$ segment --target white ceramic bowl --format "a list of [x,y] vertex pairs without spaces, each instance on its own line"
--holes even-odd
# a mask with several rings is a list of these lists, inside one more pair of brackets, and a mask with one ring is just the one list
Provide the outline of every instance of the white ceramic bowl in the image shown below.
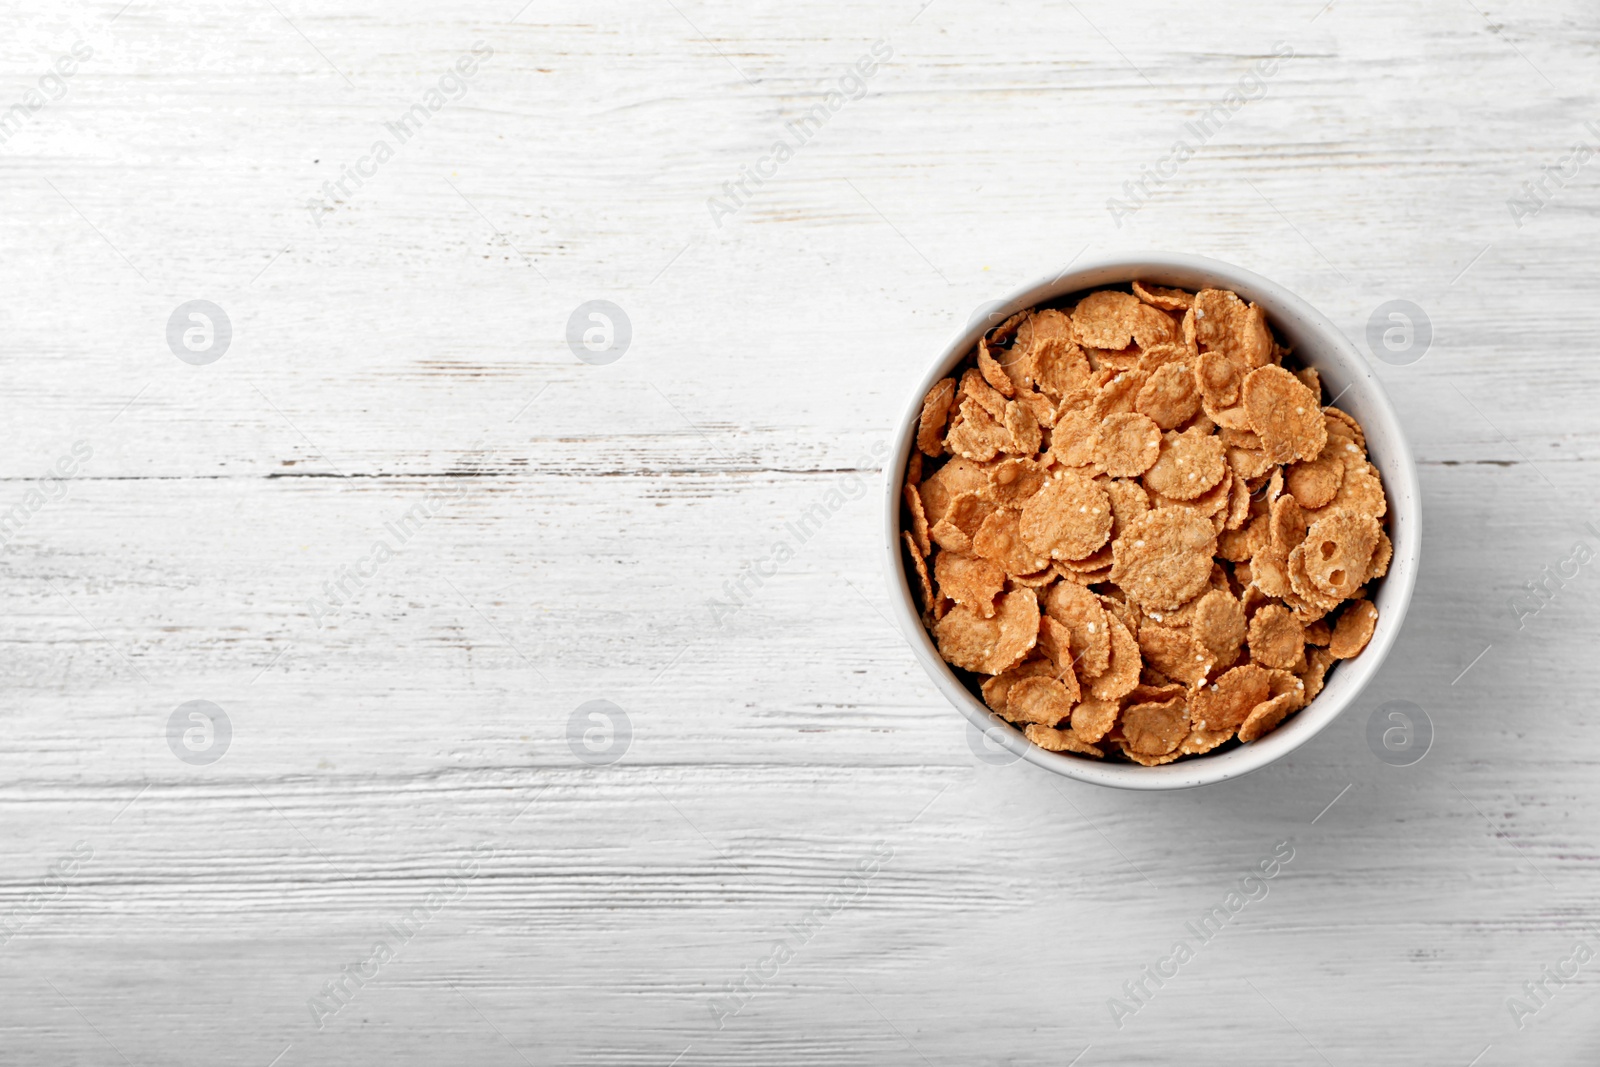
[[[1420,540],[1420,498],[1413,458],[1396,414],[1364,357],[1326,317],[1286,288],[1237,266],[1198,256],[1156,253],[1078,266],[1017,291],[962,331],[930,366],[913,391],[898,422],[895,447],[887,463],[883,502],[885,564],[894,612],[913,651],[940,691],[974,726],[1014,754],[1048,770],[1086,782],[1130,789],[1178,789],[1232,779],[1271,763],[1308,741],[1351,705],[1378,670],[1397,638],[1413,591]],[[1368,647],[1356,658],[1342,661],[1330,672],[1326,686],[1310,704],[1262,739],[1229,750],[1150,767],[1049,752],[1029,743],[1020,731],[992,714],[945,663],[922,622],[903,556],[900,529],[901,488],[925,393],[973,351],[980,333],[1014,312],[1070,294],[1135,280],[1190,289],[1223,288],[1261,305],[1277,335],[1292,347],[1297,362],[1316,368],[1327,396],[1358,420],[1365,432],[1370,459],[1381,473],[1388,500],[1389,531],[1394,547],[1393,560],[1374,597],[1380,619]]]

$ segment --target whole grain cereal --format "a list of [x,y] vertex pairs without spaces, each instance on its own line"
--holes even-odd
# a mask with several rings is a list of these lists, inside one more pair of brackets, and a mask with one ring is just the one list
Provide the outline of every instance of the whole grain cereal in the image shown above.
[[1140,281],[1019,313],[984,334],[959,372],[936,383],[925,396],[905,477],[902,539],[927,625],[942,655],[993,709],[1043,750],[1155,766],[1256,741],[1315,699],[1337,662],[1361,654],[1379,623],[1373,596],[1393,557],[1383,485],[1357,420],[1323,400],[1316,368],[1294,365],[1260,308],[1225,290],[1188,291]]

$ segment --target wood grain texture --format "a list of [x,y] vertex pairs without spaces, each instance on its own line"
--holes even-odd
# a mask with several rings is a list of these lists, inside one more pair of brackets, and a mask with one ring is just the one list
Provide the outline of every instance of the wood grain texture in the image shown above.
[[[14,1064],[883,1063],[1592,1064],[1600,1054],[1595,962],[1518,1026],[1506,1003],[1585,943],[1600,950],[1600,715],[1591,681],[1598,575],[1586,565],[1539,614],[1518,620],[1509,599],[1600,522],[1600,373],[1592,356],[1600,159],[1581,167],[1520,225],[1506,203],[1600,124],[1600,16],[1581,3],[1115,5],[617,3],[150,4],[0,13],[1,117],[81,39],[94,55],[0,144],[1,384],[0,514],[23,507],[4,542],[6,730],[0,736],[0,1060]],[[1412,435],[1425,495],[1423,572],[1399,648],[1359,705],[1295,755],[1244,780],[1171,796],[1125,795],[981,760],[890,624],[877,557],[875,453],[926,360],[984,303],[1073,259],[1153,248],[1213,254],[1290,284],[1363,345],[1369,316],[1387,299],[1415,300],[1432,320],[1431,350],[1409,367],[1374,363]],[[1283,840],[1295,858],[1119,1029],[1107,1006]],[[1106,205],[1282,41],[1294,55],[1120,227]],[[879,42],[894,55],[719,226],[708,206]],[[308,208],[480,41],[493,55],[360,186]],[[719,630],[707,605],[832,489],[847,503]],[[1367,749],[1367,718],[1395,698],[1425,707],[1436,737],[1422,763],[1391,768]],[[634,338],[618,362],[590,367],[567,349],[568,315],[592,298],[624,307]],[[191,367],[167,348],[168,316],[197,297],[224,307],[234,335],[223,359]],[[221,762],[189,766],[167,747],[168,716],[195,698],[224,707],[234,734]],[[591,766],[568,741],[578,707],[601,698],[627,711],[632,739],[618,762]],[[429,514],[335,615],[314,605],[419,505]],[[309,1002],[383,938],[398,948],[321,1026]],[[92,454],[64,483],[44,477],[78,442]],[[403,944],[392,930],[430,909]]]

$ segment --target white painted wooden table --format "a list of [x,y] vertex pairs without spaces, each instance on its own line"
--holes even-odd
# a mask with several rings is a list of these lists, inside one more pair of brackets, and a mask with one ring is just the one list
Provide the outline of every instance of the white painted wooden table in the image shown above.
[[[875,1063],[1594,1064],[1600,1053],[1600,713],[1593,693],[1595,562],[1520,620],[1512,596],[1600,535],[1600,372],[1594,356],[1600,165],[1572,145],[1600,145],[1600,13],[1583,3],[1076,5],[609,3],[169,4],[113,1],[4,12],[1,170],[5,731],[0,746],[0,1061],[10,1064]],[[1432,324],[1423,359],[1377,367],[1411,430],[1425,493],[1425,563],[1401,646],[1359,706],[1293,758],[1241,781],[1179,795],[1126,795],[981,760],[888,622],[876,537],[875,451],[924,363],[981,304],[1074,258],[1149,248],[1213,254],[1289,283],[1364,344],[1369,317],[1389,299],[1413,300]],[[1426,759],[1392,767],[1368,748],[1368,718],[1395,699],[1422,707],[1435,731]],[[613,363],[580,362],[566,340],[569,316],[591,299],[621,307],[632,337]],[[1205,944],[1187,932],[1283,842],[1294,857]],[[833,491],[845,500],[829,524],[773,568],[788,521]],[[710,603],[755,563],[774,574],[717,628]],[[231,337],[180,315],[175,354],[168,319],[192,299],[221,308]],[[205,739],[180,705],[211,701],[232,731]]]

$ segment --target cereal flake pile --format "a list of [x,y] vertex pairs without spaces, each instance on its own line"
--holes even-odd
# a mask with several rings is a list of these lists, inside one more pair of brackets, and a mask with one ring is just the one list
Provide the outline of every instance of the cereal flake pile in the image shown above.
[[1100,758],[1114,752],[1142,765],[1157,765],[1265,735],[1316,696],[1334,662],[1360,654],[1378,621],[1368,585],[1385,574],[1392,554],[1383,487],[1358,422],[1334,406],[1323,407],[1317,371],[1291,368],[1261,309],[1224,290],[1186,291],[1134,283],[1129,291],[1095,290],[1070,308],[1031,308],[984,334],[960,376],[940,380],[925,398],[905,482],[903,540],[920,589],[925,621],[945,661],[969,674],[987,704],[1043,749]]

